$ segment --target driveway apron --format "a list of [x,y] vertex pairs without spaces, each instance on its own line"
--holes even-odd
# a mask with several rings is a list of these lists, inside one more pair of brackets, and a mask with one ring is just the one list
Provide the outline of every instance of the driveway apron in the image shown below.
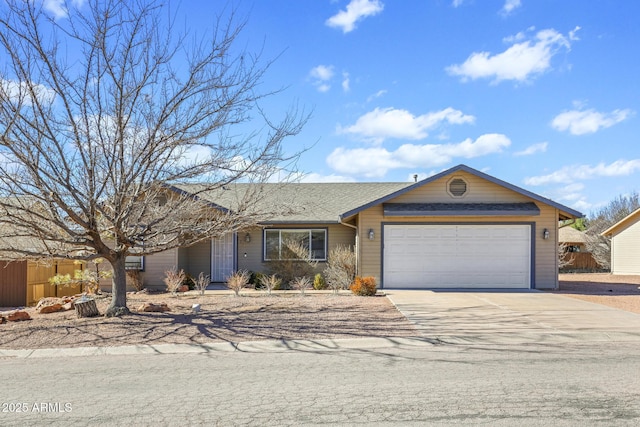
[[398,310],[417,326],[423,336],[449,343],[466,344],[511,344],[575,342],[640,342],[640,315],[560,295],[536,291],[442,291],[420,290],[389,290],[384,292]]

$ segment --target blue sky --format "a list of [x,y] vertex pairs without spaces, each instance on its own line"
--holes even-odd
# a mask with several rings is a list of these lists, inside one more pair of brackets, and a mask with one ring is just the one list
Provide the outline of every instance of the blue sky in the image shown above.
[[[286,142],[289,151],[311,147],[302,156],[297,167],[306,173],[304,181],[408,181],[417,173],[421,179],[462,163],[588,214],[617,196],[640,190],[640,150],[637,138],[640,133],[640,25],[640,1],[570,0],[246,0],[233,3],[248,21],[241,41],[248,50],[264,48],[264,58],[277,58],[265,77],[261,90],[285,87],[284,91],[265,102],[265,110],[276,117],[294,102],[314,113],[302,133]],[[212,24],[215,14],[230,6],[226,1],[182,1],[186,25],[197,30]]]

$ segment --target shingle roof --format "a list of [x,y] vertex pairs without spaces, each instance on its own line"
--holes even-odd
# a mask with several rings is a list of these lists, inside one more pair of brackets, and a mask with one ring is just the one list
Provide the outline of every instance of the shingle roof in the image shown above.
[[[444,176],[460,171],[472,174],[532,199],[546,204],[558,209],[559,219],[578,218],[584,216],[580,212],[464,165],[459,165],[416,183],[405,182],[369,183],[292,183],[270,184],[252,184],[236,183],[227,185],[222,189],[202,192],[205,186],[201,184],[184,184],[173,186],[176,190],[194,194],[219,208],[233,210],[249,191],[258,191],[260,196],[256,205],[256,210],[269,206],[282,206],[287,214],[275,215],[265,223],[335,223],[353,216],[370,207],[382,204],[407,192],[432,182]],[[295,211],[290,215],[291,207]]]
[[[344,213],[368,204],[389,194],[404,188],[413,184],[406,182],[394,183],[319,183],[253,184],[237,183],[227,185],[222,189],[200,193],[199,197],[221,208],[233,210],[236,203],[244,198],[246,193],[258,189],[262,195],[259,199],[258,203],[271,206],[279,204],[288,208],[294,208],[292,213],[274,217],[265,223],[337,223]],[[200,184],[182,184],[174,187],[191,194],[201,191],[205,187]]]
[[574,228],[570,226],[564,226],[559,228],[558,241],[561,243],[585,243],[586,241],[585,237],[585,233]]

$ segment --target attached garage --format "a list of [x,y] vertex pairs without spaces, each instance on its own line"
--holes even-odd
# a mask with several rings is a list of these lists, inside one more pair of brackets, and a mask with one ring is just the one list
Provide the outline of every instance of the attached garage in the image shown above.
[[530,289],[532,282],[532,253],[532,234],[533,224],[387,224],[383,225],[383,288],[511,288]]

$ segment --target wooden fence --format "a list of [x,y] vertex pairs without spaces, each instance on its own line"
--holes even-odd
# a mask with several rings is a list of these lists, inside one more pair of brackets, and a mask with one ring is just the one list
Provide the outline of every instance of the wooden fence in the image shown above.
[[583,271],[599,271],[603,269],[597,264],[591,253],[586,252],[574,252],[569,255],[571,262],[566,266],[561,269],[564,271],[578,270]]

